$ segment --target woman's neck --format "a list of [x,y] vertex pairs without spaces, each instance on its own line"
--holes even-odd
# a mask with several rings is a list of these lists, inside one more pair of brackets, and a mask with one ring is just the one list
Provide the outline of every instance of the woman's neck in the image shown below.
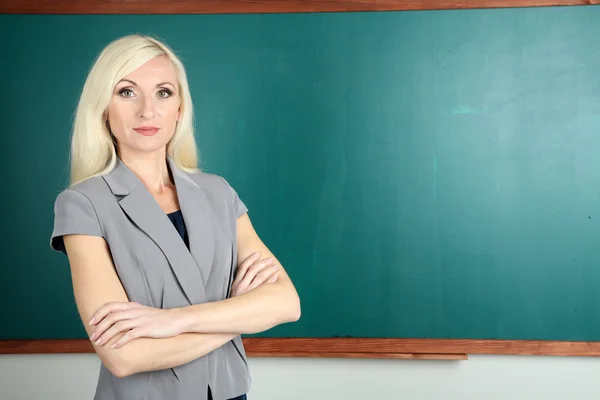
[[166,152],[163,150],[150,153],[137,153],[119,152],[119,157],[124,164],[135,174],[151,193],[156,194],[162,194],[166,187],[174,187],[169,172],[166,155]]

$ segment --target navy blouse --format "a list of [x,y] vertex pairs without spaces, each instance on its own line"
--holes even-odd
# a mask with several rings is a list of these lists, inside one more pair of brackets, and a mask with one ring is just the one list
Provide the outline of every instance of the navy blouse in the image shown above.
[[180,210],[167,214],[167,215],[179,233],[189,250],[189,240],[185,225],[185,224],[181,210]]

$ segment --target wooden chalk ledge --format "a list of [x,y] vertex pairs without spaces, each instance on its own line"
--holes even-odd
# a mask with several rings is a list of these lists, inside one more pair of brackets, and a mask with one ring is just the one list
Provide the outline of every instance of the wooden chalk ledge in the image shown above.
[[346,358],[377,359],[405,359],[428,360],[468,360],[468,354],[433,354],[411,353],[392,353],[356,352],[340,353],[332,352],[318,353],[306,352],[284,353],[269,353],[253,352],[249,354],[252,357],[298,357],[321,358]]

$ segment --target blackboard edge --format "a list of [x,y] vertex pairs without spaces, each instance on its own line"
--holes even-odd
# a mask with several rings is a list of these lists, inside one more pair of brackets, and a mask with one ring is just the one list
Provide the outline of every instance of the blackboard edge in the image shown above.
[[[544,356],[566,356],[579,357],[600,356],[600,342],[554,341],[512,340],[433,339],[354,338],[243,338],[246,354],[250,357],[305,357],[338,358],[396,358],[433,359],[467,359],[467,355],[521,355]],[[0,354],[53,354],[76,353],[94,353],[90,340],[82,339],[73,340],[0,340]]]
[[198,0],[182,0],[174,3],[169,0],[142,0],[134,2],[106,2],[102,0],[88,0],[75,2],[62,0],[24,0],[13,2],[5,2],[0,7],[0,13],[5,14],[214,14],[289,13],[352,12],[379,11],[406,11],[429,10],[536,7],[596,5],[600,4],[600,0],[414,0],[410,1],[402,0],[331,0],[327,1],[315,0],[284,0],[274,1],[220,0],[219,2]]

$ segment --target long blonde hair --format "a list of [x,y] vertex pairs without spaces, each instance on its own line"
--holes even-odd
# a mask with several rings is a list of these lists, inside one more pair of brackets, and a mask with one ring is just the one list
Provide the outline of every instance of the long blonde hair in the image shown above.
[[167,45],[152,37],[133,34],[115,40],[108,44],[98,56],[88,74],[77,107],[73,128],[71,143],[71,186],[92,177],[106,174],[113,169],[117,161],[117,150],[107,125],[107,111],[115,85],[123,78],[156,56],[166,56],[174,65],[178,79],[181,102],[180,117],[174,134],[167,147],[167,153],[179,168],[189,172],[198,171],[198,153],[194,136],[193,107],[185,69],[181,61]]

